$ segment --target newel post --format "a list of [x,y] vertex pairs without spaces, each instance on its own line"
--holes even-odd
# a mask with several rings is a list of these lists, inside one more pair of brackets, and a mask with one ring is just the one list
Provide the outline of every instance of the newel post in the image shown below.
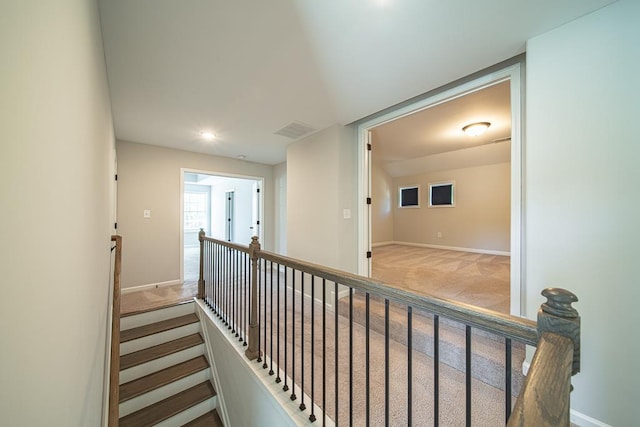
[[550,332],[567,337],[573,341],[574,346],[572,370],[571,376],[577,374],[580,370],[580,317],[577,311],[571,304],[578,301],[577,296],[569,291],[559,288],[547,288],[542,291],[542,295],[547,298],[547,302],[543,303],[538,312],[537,322],[538,328],[538,335],[541,336],[543,332]]
[[205,282],[204,277],[204,241],[205,233],[203,229],[201,228],[198,234],[200,250],[199,265],[199,275],[197,297],[199,299],[203,299],[204,297]]
[[259,357],[260,352],[258,347],[259,333],[258,304],[257,296],[258,290],[258,256],[260,249],[260,244],[257,236],[253,236],[251,244],[249,246],[249,253],[251,260],[251,298],[250,302],[251,306],[250,315],[249,334],[248,339],[249,343],[245,355],[249,360],[253,360]]

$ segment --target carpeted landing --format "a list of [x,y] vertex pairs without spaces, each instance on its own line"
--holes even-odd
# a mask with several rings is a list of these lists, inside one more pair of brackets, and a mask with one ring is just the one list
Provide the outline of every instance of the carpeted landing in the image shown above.
[[372,267],[372,277],[390,285],[423,295],[430,295],[462,302],[509,314],[510,292],[510,257],[448,250],[427,248],[393,244],[373,248]]

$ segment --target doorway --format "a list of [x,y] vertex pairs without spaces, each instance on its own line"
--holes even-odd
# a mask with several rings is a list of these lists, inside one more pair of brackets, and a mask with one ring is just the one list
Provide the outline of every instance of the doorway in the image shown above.
[[263,200],[260,196],[260,191],[263,186],[263,178],[257,177],[230,175],[197,170],[181,169],[182,182],[181,203],[181,280],[183,284],[197,283],[199,273],[199,242],[198,235],[201,228],[205,231],[206,236],[243,245],[249,245],[252,236],[257,235],[262,242],[262,237],[260,226]]
[[[399,120],[416,117],[423,112],[458,102],[468,96],[470,97],[490,88],[507,85],[510,89],[509,97],[510,105],[510,128],[507,135],[501,135],[500,142],[509,141],[510,149],[507,153],[508,169],[504,172],[510,181],[510,185],[506,209],[509,216],[506,237],[506,251],[499,247],[496,252],[506,252],[510,257],[510,269],[506,285],[509,298],[508,310],[511,314],[520,315],[522,304],[521,298],[524,294],[521,276],[522,243],[521,239],[522,217],[521,173],[522,169],[521,104],[521,74],[520,64],[518,63],[427,97],[359,124],[358,128],[360,169],[359,188],[362,200],[369,200],[373,197],[380,197],[374,193],[375,185],[372,181],[372,172],[381,166],[373,160],[376,153],[376,131]],[[398,185],[417,187],[421,205],[409,208],[404,207],[403,215],[415,217],[428,212],[437,216],[455,216],[461,213],[460,204],[455,207],[430,206],[429,198],[433,184],[437,185],[439,180],[425,177],[424,182],[416,178],[417,174],[405,181],[397,180],[387,188],[387,209],[396,209]],[[373,239],[373,223],[376,219],[372,212],[371,201],[359,214],[359,242],[360,274],[370,276],[372,272],[371,258]],[[436,155],[403,162],[395,161],[395,168],[406,170],[421,162],[445,164],[452,156],[447,149],[435,150]],[[431,229],[425,224],[423,230],[413,231],[412,239],[416,233],[423,232],[436,239],[447,239],[448,235],[437,228]],[[453,194],[454,200],[457,191],[469,188],[457,187],[453,182]],[[436,244],[416,245],[434,248],[438,247],[436,240]],[[457,146],[457,153],[463,153],[465,147]],[[450,180],[451,176],[441,176],[442,180]],[[463,250],[466,245],[452,244],[448,246],[460,246]],[[494,146],[486,149],[496,151]],[[403,226],[411,223],[402,221]],[[476,121],[483,121],[479,115]],[[461,129],[454,130],[461,133]]]

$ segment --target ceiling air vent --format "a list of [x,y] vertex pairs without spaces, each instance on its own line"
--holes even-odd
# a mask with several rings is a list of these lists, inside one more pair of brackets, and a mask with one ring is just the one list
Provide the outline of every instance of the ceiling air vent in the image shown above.
[[301,122],[295,121],[275,132],[275,134],[278,135],[293,139],[297,139],[316,130],[311,126]]

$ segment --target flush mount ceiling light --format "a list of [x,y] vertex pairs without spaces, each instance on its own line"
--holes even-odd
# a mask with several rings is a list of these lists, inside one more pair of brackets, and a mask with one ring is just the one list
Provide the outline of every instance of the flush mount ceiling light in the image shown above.
[[203,131],[199,132],[200,136],[205,140],[210,141],[214,139],[215,139],[215,134],[214,134],[210,132]]
[[238,155],[235,157],[240,160],[245,160],[247,156],[242,154]]
[[481,135],[488,129],[491,124],[492,123],[486,122],[475,122],[477,123],[472,123],[465,126],[461,129],[468,135],[473,136],[477,136]]

